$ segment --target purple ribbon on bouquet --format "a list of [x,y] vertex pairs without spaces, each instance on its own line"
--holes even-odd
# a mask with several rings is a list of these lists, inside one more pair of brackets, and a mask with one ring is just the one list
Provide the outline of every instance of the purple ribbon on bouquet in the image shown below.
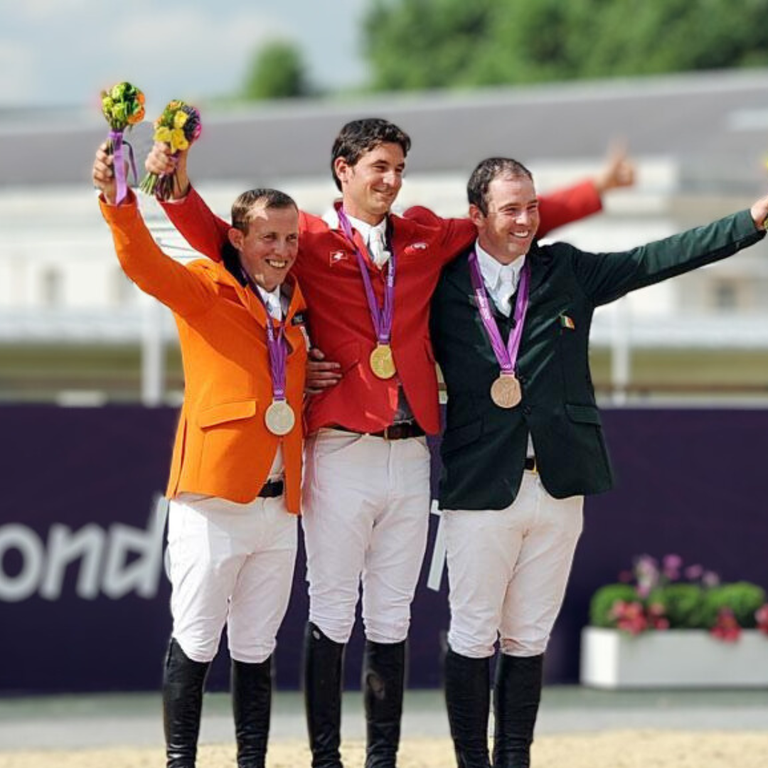
[[377,337],[377,341],[381,344],[388,345],[390,341],[394,311],[394,296],[396,265],[394,249],[392,250],[388,261],[383,308],[380,309],[372,284],[364,256],[354,240],[352,228],[343,207],[338,210],[339,223],[348,241],[353,245],[363,281],[370,314]]
[[514,326],[505,345],[490,306],[490,302],[484,285],[476,253],[474,249],[469,255],[470,275],[481,318],[489,338],[494,353],[503,373],[509,375],[514,374],[523,330],[524,321],[528,306],[528,296],[530,276],[530,266],[527,258],[521,271],[514,313]]
[[117,184],[116,203],[119,204],[124,200],[127,194],[127,181],[124,164],[124,157],[123,148],[126,147],[131,171],[135,179],[137,179],[137,172],[132,146],[123,140],[123,130],[111,130],[109,133],[109,139],[111,144],[113,159],[113,167],[115,178]]

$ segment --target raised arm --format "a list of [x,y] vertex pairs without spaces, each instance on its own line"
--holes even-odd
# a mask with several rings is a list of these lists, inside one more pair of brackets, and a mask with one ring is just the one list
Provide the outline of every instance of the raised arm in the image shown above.
[[115,205],[116,185],[112,168],[113,157],[107,153],[106,145],[102,145],[97,152],[92,171],[92,180],[101,193],[100,205],[102,213],[112,232],[117,257],[126,275],[145,292],[153,296],[181,315],[188,316],[208,310],[213,295],[212,288],[184,266],[165,254],[156,243],[143,220],[134,195],[131,191],[121,204]]
[[166,143],[156,142],[146,159],[145,166],[147,170],[158,174],[175,173],[175,181],[172,193],[172,199],[161,204],[170,220],[193,249],[216,261],[221,261],[221,253],[230,226],[227,222],[215,215],[191,185],[187,171],[187,162],[188,150],[179,152],[176,158],[171,157],[171,151]]
[[631,291],[660,282],[727,257],[761,240],[765,235],[764,223],[768,213],[768,196],[755,202],[751,209],[740,212],[703,226],[623,252],[586,253],[561,243],[562,248],[569,250],[574,273],[586,295],[597,305],[608,303]]
[[635,165],[628,156],[625,148],[611,148],[604,166],[595,177],[570,187],[540,197],[540,224],[537,237],[542,237],[552,230],[586,217],[602,210],[602,196],[611,189],[630,186],[635,183]]

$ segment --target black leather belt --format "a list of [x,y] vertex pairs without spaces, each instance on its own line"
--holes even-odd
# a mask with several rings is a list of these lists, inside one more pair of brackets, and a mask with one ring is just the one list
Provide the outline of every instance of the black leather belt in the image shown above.
[[333,428],[338,430],[355,434],[365,434],[375,437],[381,437],[387,440],[397,440],[415,437],[424,436],[426,432],[415,422],[401,422],[389,426],[385,429],[377,432],[367,433],[363,433],[341,426],[334,426]]
[[272,498],[281,496],[284,491],[284,480],[278,480],[276,481],[269,481],[264,485],[259,493],[259,497],[266,498]]
[[534,472],[538,471],[537,463],[535,457],[526,457],[524,465],[525,470]]

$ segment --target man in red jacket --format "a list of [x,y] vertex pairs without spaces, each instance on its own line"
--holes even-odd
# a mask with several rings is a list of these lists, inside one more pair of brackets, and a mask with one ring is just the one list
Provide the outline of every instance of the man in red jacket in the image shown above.
[[[305,409],[307,432],[302,518],[307,556],[310,608],[305,647],[304,684],[313,768],[339,768],[343,651],[352,631],[361,583],[366,641],[363,678],[367,726],[366,768],[394,768],[399,741],[404,681],[405,644],[410,622],[410,607],[426,547],[430,502],[430,457],[425,434],[436,434],[440,427],[437,378],[428,325],[430,299],[446,260],[476,239],[475,226],[467,219],[444,219],[420,208],[417,218],[390,213],[401,187],[410,138],[400,128],[382,119],[362,119],[345,124],[333,145],[331,163],[333,178],[343,197],[324,218],[300,213],[300,252],[294,268],[307,301],[312,342],[339,366],[336,374],[329,370]],[[178,200],[165,206],[166,213],[193,248],[217,260],[229,225],[215,216],[191,187],[186,171],[186,152],[174,166],[164,145],[156,145],[147,161],[147,169],[160,174],[176,170]],[[598,183],[587,182],[541,199],[540,233],[601,210],[600,191],[632,182],[632,166],[620,157]]]

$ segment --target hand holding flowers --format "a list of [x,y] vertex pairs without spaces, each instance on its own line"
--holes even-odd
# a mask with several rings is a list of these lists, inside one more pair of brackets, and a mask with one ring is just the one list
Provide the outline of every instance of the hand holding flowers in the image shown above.
[[117,190],[116,202],[119,204],[125,197],[127,193],[127,181],[125,172],[123,150],[124,144],[128,149],[128,154],[134,177],[137,177],[135,164],[131,147],[123,138],[124,132],[143,120],[145,113],[144,106],[145,98],[143,92],[128,82],[122,82],[101,93],[101,100],[102,112],[110,127],[108,139],[109,151],[113,158],[113,165]]
[[[154,138],[156,142],[164,143],[169,147],[172,158],[176,159],[181,151],[187,150],[200,135],[202,129],[199,111],[194,107],[179,100],[175,100],[168,103],[162,114],[155,122],[155,129]],[[158,174],[149,171],[141,182],[140,189],[148,194],[154,195],[161,200],[166,200],[171,196],[176,178],[175,172]]]

